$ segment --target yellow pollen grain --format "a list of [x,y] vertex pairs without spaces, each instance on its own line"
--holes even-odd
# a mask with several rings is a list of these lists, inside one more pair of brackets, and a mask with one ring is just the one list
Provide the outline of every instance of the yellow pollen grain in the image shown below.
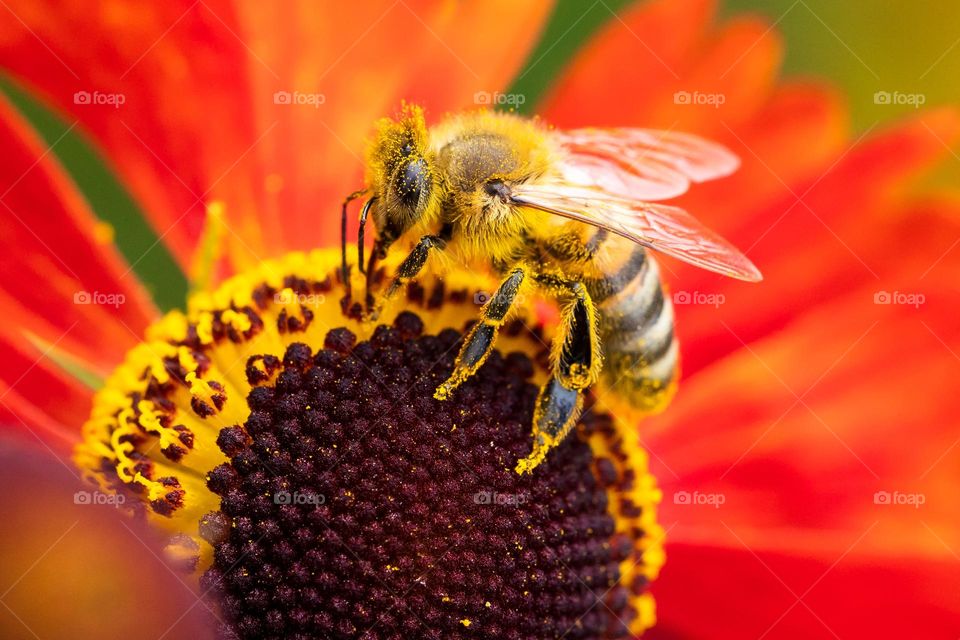
[[177,441],[176,433],[171,430],[164,427],[160,420],[160,413],[156,411],[152,402],[143,400],[138,403],[137,408],[140,413],[138,423],[145,430],[160,436],[160,443],[161,447],[165,447],[169,446]]
[[182,346],[178,348],[177,357],[179,362],[184,369],[189,372],[194,372],[198,369],[199,365],[189,348]]
[[252,323],[250,319],[246,314],[238,312],[232,309],[226,309],[221,315],[221,319],[224,323],[229,325],[237,331],[242,333],[250,330],[252,326]]
[[198,337],[201,343],[205,345],[213,343],[213,315],[209,313],[202,313],[199,318],[196,325],[196,329]]
[[214,408],[213,396],[217,393],[207,381],[198,378],[196,372],[188,372],[185,379],[190,388],[191,394],[207,403]]

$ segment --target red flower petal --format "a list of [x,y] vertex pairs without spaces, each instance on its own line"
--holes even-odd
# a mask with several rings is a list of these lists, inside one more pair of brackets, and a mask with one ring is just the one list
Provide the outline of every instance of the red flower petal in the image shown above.
[[960,635],[960,606],[956,597],[960,582],[953,556],[881,558],[862,552],[860,548],[870,537],[883,534],[879,525],[860,534],[847,536],[835,552],[804,557],[743,547],[732,532],[727,534],[732,546],[717,547],[679,544],[668,545],[668,562],[653,588],[658,604],[658,625],[643,637],[655,640],[690,638],[766,638],[772,639],[899,638],[949,639]]
[[[69,456],[74,446],[81,438],[75,420],[84,418],[79,407],[72,415],[72,421],[68,423],[59,422],[51,417],[49,406],[36,404],[37,398],[32,402],[26,399],[5,381],[0,381],[0,423],[5,431],[18,432],[26,439],[35,440],[37,444],[65,458]],[[89,412],[89,394],[81,411]]]
[[[613,20],[578,59],[567,74],[559,80],[546,106],[547,119],[559,126],[612,125],[656,127],[702,134],[715,137],[755,113],[766,101],[772,90],[781,56],[782,44],[778,34],[764,21],[751,18],[734,19],[705,38],[703,32],[712,14],[712,6],[691,0],[684,2],[655,2],[639,5],[621,20]],[[630,60],[630,64],[611,64],[611,60]]]
[[686,70],[711,22],[717,3],[713,0],[654,0],[635,4],[618,19],[613,19],[577,56],[566,73],[555,84],[544,104],[544,112],[550,122],[562,127],[632,125],[652,126],[638,117],[639,111],[649,107],[648,93],[662,94],[677,81],[681,70]]
[[[109,159],[146,209],[156,229],[186,267],[203,219],[203,208],[197,201],[256,138],[249,109],[236,103],[236,95],[247,95],[243,66],[250,54],[231,32],[237,26],[229,8],[216,0],[197,3],[175,2],[149,4],[110,0],[93,9],[58,0],[43,2],[17,2],[6,5],[10,15],[0,28],[0,40],[5,43],[0,63],[64,114],[69,123],[76,121],[108,152]],[[260,186],[249,179],[238,195],[249,205],[251,189]],[[232,211],[237,226],[243,230],[249,209]],[[122,96],[123,105],[95,104],[98,98]],[[198,145],[196,136],[201,132],[217,144]]]
[[[64,1],[40,2],[12,2],[7,8],[18,18],[2,22],[0,62],[92,134],[147,210],[156,229],[186,267],[201,228],[205,201],[224,200],[234,255],[252,259],[334,241],[336,206],[341,198],[359,185],[363,142],[375,118],[397,109],[401,97],[424,101],[435,115],[471,103],[475,91],[501,89],[523,61],[549,8],[549,2],[518,3],[499,0],[468,8],[441,2],[353,3],[348,21],[337,3],[274,6],[213,0],[145,5],[124,0],[110,0],[93,10]],[[275,91],[323,95],[324,103],[313,106],[274,103]],[[94,104],[96,93],[122,96],[123,105]]]
[[714,138],[751,116],[765,104],[773,90],[782,55],[783,46],[778,34],[763,19],[739,18],[721,27],[705,42],[690,67],[676,71],[680,77],[662,88],[644,88],[634,123],[641,121],[644,125],[694,133]]
[[[302,249],[338,242],[338,204],[343,197],[363,184],[362,172],[365,143],[375,119],[398,112],[402,100],[423,104],[433,120],[448,111],[474,106],[475,92],[502,90],[517,71],[535,41],[551,2],[520,3],[498,0],[479,4],[459,4],[424,1],[405,3],[361,3],[352,5],[350,20],[342,20],[331,4],[302,14],[278,12],[268,5],[248,5],[241,14],[242,28],[257,48],[262,64],[247,64],[255,86],[251,97],[260,128],[277,127],[258,149],[259,175],[270,175],[274,190],[268,193],[261,209],[264,216],[283,219],[283,249]],[[315,108],[272,103],[274,91],[322,92],[326,102]],[[215,192],[218,197],[229,198],[230,181],[226,180]]]
[[77,426],[89,412],[88,391],[65,376],[30,339],[30,334],[106,371],[119,360],[156,313],[147,295],[111,244],[104,241],[96,219],[54,158],[10,104],[0,99],[0,181],[0,268],[6,275],[0,288],[0,303],[5,321],[0,330],[0,344],[5,345],[0,374],[3,391],[2,401],[10,411],[23,402],[24,414],[38,417],[31,427],[46,431],[52,426],[29,407],[43,407],[54,420]]
[[676,202],[723,235],[731,237],[746,250],[758,234],[752,217],[772,206],[780,204],[787,193],[799,185],[811,183],[844,153],[850,144],[846,110],[838,93],[822,85],[804,82],[789,82],[780,86],[766,104],[748,120],[718,132],[712,139],[725,145],[740,157],[741,167],[733,174],[723,179],[696,185]]
[[[832,549],[837,532],[858,533],[877,520],[885,527],[863,547],[878,553],[933,552],[943,545],[960,549],[960,509],[951,493],[958,482],[956,416],[960,414],[960,399],[952,388],[960,363],[960,328],[952,320],[960,295],[946,286],[947,278],[931,272],[916,305],[874,303],[875,288],[865,285],[841,299],[821,305],[785,326],[779,333],[745,347],[687,379],[670,411],[643,425],[646,442],[662,466],[658,474],[667,497],[660,513],[674,540],[719,541],[730,527],[738,533],[749,547]],[[875,503],[877,491],[924,496],[921,507]],[[723,496],[721,505],[688,506],[697,501],[693,494]],[[960,256],[944,267],[946,274],[956,270]]]
[[[812,305],[847,294],[858,286],[870,285],[875,291],[895,286],[890,280],[907,276],[917,278],[949,245],[953,237],[943,236],[942,221],[912,222],[895,216],[891,208],[923,171],[946,156],[948,143],[960,136],[960,118],[949,110],[926,114],[883,133],[870,136],[841,153],[839,157],[801,185],[784,187],[782,197],[758,209],[745,208],[738,216],[731,215],[723,230],[727,237],[746,250],[764,274],[765,280],[758,286],[745,285],[672,262],[668,263],[673,290],[724,295],[724,303],[718,307],[677,305],[679,331],[684,349],[684,370],[688,374],[742,346],[731,331],[746,342],[775,331]],[[738,196],[731,190],[726,198],[714,190],[715,201],[734,200]],[[916,270],[909,271],[909,256]]]
[[[671,410],[642,427],[666,498],[658,514],[672,543],[662,578],[656,584],[661,624],[651,637],[805,637],[954,637],[958,630],[956,550],[960,548],[960,512],[954,494],[958,481],[956,421],[960,406],[953,384],[960,366],[960,330],[953,319],[960,297],[950,278],[960,267],[960,256],[928,254],[923,279],[887,280],[906,295],[924,294],[916,306],[874,303],[875,288],[869,284],[801,315],[775,334],[744,347],[686,380]],[[909,222],[925,232],[900,227],[904,238],[927,241],[958,236],[957,209],[932,211],[915,208]],[[805,603],[789,609],[802,594]]]
[[[37,316],[43,318],[62,334],[68,330],[75,340],[88,346],[87,354],[95,361],[112,362],[133,342],[126,331],[116,332],[125,324],[138,334],[157,314],[148,296],[111,243],[108,229],[102,227],[52,154],[6,100],[0,100],[0,145],[4,150],[0,163],[0,236],[3,246],[0,256],[0,268],[8,275],[3,282],[3,291]],[[115,305],[93,304],[94,292],[110,296]],[[49,334],[52,342],[61,336]]]
[[5,415],[1,421],[3,427],[25,432],[68,455],[70,447],[81,439],[78,426],[89,415],[92,392],[77,381],[69,378],[21,335],[17,336],[5,331],[0,334],[0,346],[4,355],[0,363],[0,415]]

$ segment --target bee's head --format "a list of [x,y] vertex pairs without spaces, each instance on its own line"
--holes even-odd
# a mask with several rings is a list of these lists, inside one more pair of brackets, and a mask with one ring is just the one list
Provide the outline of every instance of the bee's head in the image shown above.
[[367,183],[375,200],[370,209],[378,234],[379,245],[383,249],[419,222],[426,222],[437,214],[439,208],[438,177],[429,148],[427,130],[422,109],[414,105],[405,105],[397,119],[385,118],[378,122],[375,136],[368,149],[367,168]]

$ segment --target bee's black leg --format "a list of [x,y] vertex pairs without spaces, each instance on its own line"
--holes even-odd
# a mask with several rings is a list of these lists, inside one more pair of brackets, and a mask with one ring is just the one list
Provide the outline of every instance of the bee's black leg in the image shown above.
[[341,222],[341,245],[342,253],[341,276],[344,285],[349,289],[349,267],[347,259],[347,212],[349,203],[366,193],[367,189],[363,189],[352,192],[342,201]]
[[602,364],[595,306],[582,283],[562,281],[551,276],[538,276],[538,282],[550,289],[565,289],[572,297],[572,301],[564,306],[562,319],[552,351],[551,357],[553,376],[541,389],[535,405],[533,421],[533,449],[529,456],[519,461],[515,469],[520,474],[531,471],[542,462],[549,450],[560,444],[572,429],[580,415],[583,402],[582,392],[597,380]]
[[431,249],[443,250],[447,242],[439,236],[431,235],[426,235],[421,237],[416,246],[399,266],[395,277],[387,289],[379,298],[371,311],[370,320],[376,320],[385,304],[409,281],[417,276],[424,266]]
[[530,455],[518,461],[514,471],[519,474],[529,473],[543,461],[549,451],[560,444],[572,429],[581,413],[583,401],[582,391],[564,386],[557,377],[553,377],[540,389],[534,409],[533,426],[533,446]]
[[380,239],[375,242],[374,248],[371,252],[367,262],[366,269],[364,272],[365,278],[365,304],[368,312],[372,311],[374,300],[372,290],[376,273],[375,268],[380,255],[383,253],[380,248]]
[[453,371],[447,380],[436,389],[434,397],[439,400],[446,400],[456,388],[476,372],[489,355],[493,347],[498,331],[519,291],[527,272],[525,268],[517,267],[502,281],[495,293],[482,308],[480,321],[474,325],[466,337],[457,358]]
[[357,240],[357,261],[359,270],[362,274],[366,274],[364,266],[365,232],[368,215],[373,205],[376,201],[376,197],[371,197],[364,205],[361,210],[359,221]]

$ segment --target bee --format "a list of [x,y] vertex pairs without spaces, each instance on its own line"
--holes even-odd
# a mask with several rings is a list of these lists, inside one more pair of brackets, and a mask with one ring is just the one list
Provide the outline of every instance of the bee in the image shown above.
[[[718,273],[747,281],[761,281],[761,274],[748,258],[681,208],[655,202],[679,196],[693,184],[726,176],[738,168],[738,158],[721,146],[688,134],[632,128],[555,130],[536,120],[504,112],[480,111],[455,114],[428,129],[421,107],[406,104],[398,117],[379,120],[367,154],[366,187],[344,200],[342,227],[344,282],[348,282],[346,218],[347,202],[369,193],[361,211],[357,263],[367,276],[369,305],[371,272],[396,241],[410,238],[413,248],[398,266],[394,279],[374,301],[368,315],[375,319],[385,304],[422,271],[433,253],[445,252],[464,264],[490,268],[503,279],[464,339],[452,373],[436,390],[435,398],[445,400],[484,363],[513,304],[527,286],[559,302],[561,321],[551,349],[552,376],[540,389],[534,409],[531,454],[517,463],[516,473],[529,473],[568,435],[580,416],[585,391],[600,378],[626,402],[647,413],[661,410],[673,395],[678,373],[678,351],[671,300],[665,296],[653,250]],[[364,265],[364,227],[369,216],[377,232],[371,255]]]

